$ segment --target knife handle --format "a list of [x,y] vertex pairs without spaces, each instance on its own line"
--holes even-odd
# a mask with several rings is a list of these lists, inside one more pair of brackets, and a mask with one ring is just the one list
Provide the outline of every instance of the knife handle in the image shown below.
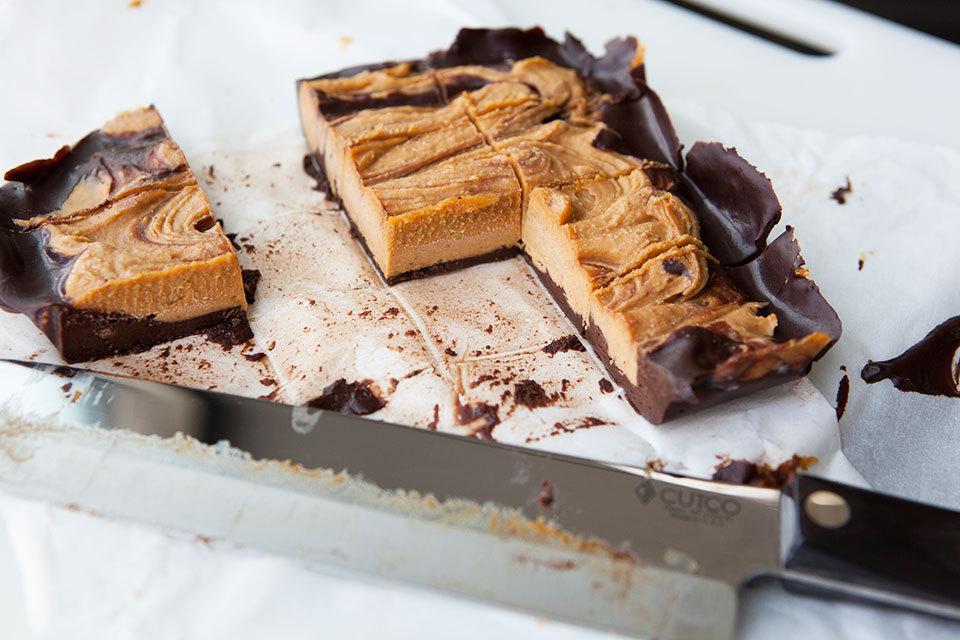
[[811,476],[801,475],[783,489],[782,575],[790,585],[805,591],[843,595],[960,618],[960,513],[878,493]]

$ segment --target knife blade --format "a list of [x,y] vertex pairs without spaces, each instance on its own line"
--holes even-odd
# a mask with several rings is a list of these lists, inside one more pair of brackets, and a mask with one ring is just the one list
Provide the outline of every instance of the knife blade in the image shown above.
[[[845,595],[960,619],[960,514],[804,475],[781,492],[683,477],[400,426],[347,415],[37,363],[0,361],[0,422],[44,418],[81,429],[114,430],[164,438],[182,434],[210,446],[226,442],[257,460],[287,461],[303,469],[329,471],[373,489],[350,495],[354,507],[390,510],[385,495],[421,498],[432,504],[468,504],[491,516],[479,526],[449,519],[431,546],[387,542],[365,531],[352,536],[364,540],[362,568],[377,573],[560,618],[631,634],[682,639],[733,637],[737,591],[742,584],[761,575],[778,576],[801,590]],[[576,569],[578,554],[603,549],[605,568],[632,576],[620,602],[590,594],[589,571],[539,571],[539,565]],[[515,571],[529,543],[550,545],[553,560],[537,560],[530,572]],[[422,510],[391,512],[415,530],[417,518],[437,522]],[[482,551],[482,566],[463,551],[464,543]],[[347,537],[350,525],[341,523],[339,534]],[[338,539],[337,526],[331,530],[323,535]],[[434,536],[426,524],[417,531]],[[600,564],[585,564],[594,573]]]

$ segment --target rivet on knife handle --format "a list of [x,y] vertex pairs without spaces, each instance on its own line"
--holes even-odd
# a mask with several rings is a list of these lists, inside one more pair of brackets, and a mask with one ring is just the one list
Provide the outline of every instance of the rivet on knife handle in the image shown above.
[[869,491],[810,476],[800,476],[784,490],[783,513],[785,524],[782,559],[786,581],[804,589],[882,601],[887,604],[917,608],[917,600],[930,603],[920,608],[934,614],[955,615],[960,609],[960,513]]

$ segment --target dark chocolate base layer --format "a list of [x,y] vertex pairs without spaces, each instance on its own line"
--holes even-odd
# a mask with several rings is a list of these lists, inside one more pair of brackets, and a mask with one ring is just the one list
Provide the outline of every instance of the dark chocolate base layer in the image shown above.
[[234,345],[253,337],[242,308],[236,307],[177,322],[163,322],[150,318],[142,318],[116,313],[106,313],[77,309],[63,303],[57,303],[42,308],[33,319],[36,325],[44,332],[68,363],[84,362],[122,354],[144,351],[158,344],[211,329],[223,327],[231,336]]
[[403,282],[442,274],[485,263],[499,261],[516,257],[520,253],[517,246],[503,247],[484,254],[446,262],[402,273],[385,280],[389,286]]

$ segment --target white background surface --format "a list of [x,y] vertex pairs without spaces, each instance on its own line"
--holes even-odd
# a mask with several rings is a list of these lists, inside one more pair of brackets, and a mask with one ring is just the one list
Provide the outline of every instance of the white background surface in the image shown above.
[[[939,80],[960,73],[958,48],[814,0],[774,3],[744,0],[733,4],[752,17],[783,27],[840,52],[829,59],[808,59],[652,1],[595,3],[587,16],[575,3],[514,5],[510,3],[278,3],[269,7],[256,3],[167,3],[151,0],[134,10],[122,2],[105,2],[94,8],[51,3],[0,3],[0,46],[6,60],[6,96],[16,92],[20,100],[3,102],[4,123],[45,122],[45,129],[4,125],[0,156],[3,168],[52,153],[116,112],[138,104],[157,103],[187,155],[219,147],[252,148],[295,131],[296,109],[292,80],[365,61],[415,56],[448,43],[459,25],[543,24],[554,37],[569,28],[595,52],[614,34],[635,34],[647,45],[649,78],[675,116],[682,140],[688,144],[701,133],[727,132],[745,155],[771,175],[785,205],[799,206],[821,194],[792,188],[791,171],[806,171],[804,153],[848,151],[849,160],[862,159],[856,142],[880,145],[886,157],[909,156],[909,166],[935,167],[937,153],[954,162],[960,140],[954,112],[960,87]],[[73,576],[84,575],[84,557],[95,557],[97,530],[126,538],[130,554],[163,548],[171,562],[168,585],[193,586],[200,601],[225,581],[198,583],[191,563],[202,557],[211,574],[246,566],[249,576],[225,573],[238,585],[253,588],[254,564],[277,578],[302,580],[307,593],[320,593],[319,578],[269,558],[212,552],[127,525],[97,523],[75,541]],[[840,617],[860,623],[865,619],[831,603],[791,603],[770,593],[771,598],[749,596],[744,611],[746,637],[814,623],[815,637],[842,637],[866,629],[876,637],[948,637],[952,628],[896,614],[867,617],[869,627],[824,624]],[[917,464],[945,444],[941,438],[903,432],[913,450],[889,447],[886,454],[861,446],[853,457],[869,480],[906,495],[957,505],[956,476],[928,473],[890,475],[888,465],[905,460]],[[850,364],[853,386],[850,411],[859,411],[858,430],[844,433],[853,444],[870,437],[886,405],[872,403],[855,374],[873,334],[852,332],[849,317],[841,308],[851,349],[839,344],[813,377],[828,399],[835,391],[840,363]],[[935,313],[923,314],[923,323],[881,327],[888,341],[901,340],[873,357],[896,355],[944,318],[956,300],[948,298]],[[957,425],[957,409],[934,400],[911,398],[897,405],[930,425]],[[414,629],[441,634],[445,627],[422,611],[390,627],[367,620],[357,630],[414,635]],[[804,254],[829,300],[831,279],[818,271],[843,249],[856,252],[874,249],[804,244]],[[6,512],[82,528],[81,515],[13,501]],[[510,614],[464,604],[464,616],[501,629],[511,628]],[[389,588],[377,593],[387,612],[410,611],[419,596]],[[15,594],[0,601],[0,630],[15,634],[22,628]],[[887,192],[874,196],[855,181],[854,201],[865,191],[860,207],[879,206],[892,217],[896,212]],[[106,65],[89,51],[101,36],[123,54]],[[0,596],[16,592],[7,557],[0,551]],[[214,91],[183,70],[199,66],[223,77]],[[817,184],[839,186],[851,163],[836,162]],[[235,624],[207,628],[216,638],[244,632],[243,617]],[[886,181],[899,172],[865,163],[863,169]],[[860,298],[843,296],[838,307],[870,303],[869,289]],[[97,610],[87,618],[86,637],[96,637]],[[933,201],[948,204],[960,201],[934,188]],[[170,628],[154,637],[177,637],[178,630]],[[809,129],[829,132],[819,137],[796,132]],[[144,60],[159,72],[142,75]],[[66,49],[75,57],[69,65],[61,62]],[[162,104],[175,101],[182,107],[167,111]],[[736,114],[736,121],[724,121],[723,112]],[[120,580],[113,585],[118,591],[131,583]],[[859,138],[880,135],[897,141]],[[194,109],[183,96],[195,96]],[[931,240],[957,237],[932,234]]]

